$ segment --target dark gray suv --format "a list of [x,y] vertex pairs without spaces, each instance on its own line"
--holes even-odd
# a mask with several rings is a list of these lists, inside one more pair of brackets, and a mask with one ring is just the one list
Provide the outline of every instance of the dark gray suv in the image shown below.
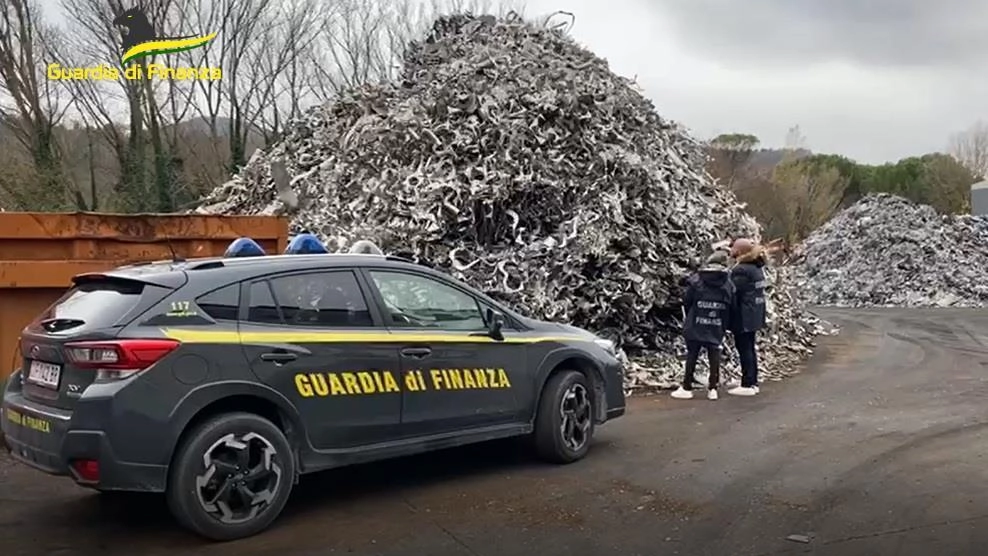
[[257,534],[277,519],[299,474],[499,438],[528,435],[540,456],[557,463],[573,462],[586,455],[595,426],[625,413],[621,366],[610,342],[578,328],[526,318],[485,295],[441,273],[393,256],[359,254],[317,254],[217,258],[159,262],[77,276],[70,290],[21,332],[22,360],[4,392],[2,426],[12,455],[26,464],[102,491],[163,492],[179,522],[209,539],[226,540]]

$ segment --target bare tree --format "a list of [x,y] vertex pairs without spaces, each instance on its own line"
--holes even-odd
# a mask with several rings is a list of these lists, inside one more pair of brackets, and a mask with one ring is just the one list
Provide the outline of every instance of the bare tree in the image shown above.
[[24,208],[62,208],[66,202],[85,209],[85,203],[78,190],[74,190],[63,169],[56,128],[64,117],[67,104],[59,96],[55,87],[45,74],[45,62],[58,38],[55,30],[43,24],[40,12],[32,0],[6,0],[0,7],[0,88],[7,100],[0,108],[0,124],[12,133],[22,147],[28,152],[33,163],[33,179],[11,185],[13,189],[8,188],[7,195],[16,198]]
[[296,81],[303,70],[298,60],[307,42],[311,42],[326,4],[310,0],[291,0],[284,2],[269,0],[191,0],[192,8],[186,15],[188,25],[206,32],[218,32],[217,40],[207,48],[188,52],[184,59],[196,66],[221,67],[224,79],[217,81],[197,80],[198,90],[194,104],[207,125],[217,146],[224,142],[228,171],[235,171],[246,163],[251,140],[262,135],[262,123],[270,117],[280,93],[279,84],[286,80],[284,74],[294,71]]
[[988,124],[983,121],[978,121],[966,130],[952,135],[949,142],[948,151],[954,158],[974,174],[978,179],[988,179]]
[[309,77],[312,67],[309,54],[313,49],[321,28],[339,7],[335,4],[317,0],[288,0],[282,7],[282,12],[275,25],[271,27],[265,41],[268,46],[259,64],[264,89],[262,105],[267,108],[260,113],[260,132],[268,146],[280,136],[284,123],[300,115],[305,103],[314,100],[309,89]]
[[229,141],[230,157],[230,169],[234,170],[243,164],[246,156],[243,139],[250,131],[253,123],[250,116],[259,102],[260,92],[255,80],[260,74],[257,64],[267,46],[263,39],[269,32],[268,26],[272,24],[269,13],[274,7],[271,0],[222,0],[218,2],[203,0],[195,3],[194,17],[189,23],[201,29],[219,33],[218,41],[209,48],[203,49],[201,61],[206,65],[222,67],[223,79],[219,81],[201,81],[197,83],[207,101],[203,115],[209,123],[211,132],[217,137],[224,136]]
[[[112,146],[117,158],[119,178],[112,187],[117,204],[114,208],[127,211],[155,210],[155,198],[150,189],[152,170],[149,164],[148,143],[145,122],[145,85],[141,81],[122,79],[116,81],[100,80],[71,80],[64,83],[72,92],[75,106],[83,118],[94,123],[106,142]],[[121,54],[121,33],[113,24],[116,15],[125,11],[121,0],[61,0],[66,15],[74,22],[64,47],[58,51],[58,61],[64,65],[75,67],[90,67],[101,63],[116,66]],[[127,119],[127,125],[122,127],[120,113]]]
[[[76,107],[85,120],[102,135],[101,140],[112,146],[116,154],[119,178],[112,187],[118,210],[146,210],[169,211],[176,206],[180,135],[178,125],[191,111],[194,90],[191,84],[181,80],[163,79],[127,79],[122,77],[116,81],[74,80],[65,84],[72,92]],[[126,8],[120,0],[61,0],[65,13],[76,22],[65,48],[61,49],[57,58],[66,65],[89,67],[101,63],[115,67],[123,74],[118,62],[121,54],[122,32],[112,21]],[[180,36],[186,4],[191,0],[149,0],[137,2],[161,36]],[[155,63],[174,66],[176,61],[173,55],[151,55],[129,64],[145,73],[148,66]],[[91,192],[100,189],[91,184]]]
[[[117,162],[111,171],[119,174],[112,188],[120,210],[168,210],[198,195],[244,165],[252,149],[276,141],[287,121],[298,116],[307,105],[326,101],[344,89],[396,77],[406,45],[426,32],[437,15],[458,12],[506,14],[513,6],[506,0],[437,0],[425,5],[413,0],[137,0],[160,36],[184,36],[217,33],[217,38],[203,48],[140,59],[139,64],[161,63],[168,66],[222,68],[222,80],[122,79],[115,81],[70,80],[59,84],[72,95],[75,108],[87,123],[86,143],[96,151],[102,142],[112,147]],[[66,66],[89,67],[103,62],[116,67],[121,53],[121,33],[112,22],[123,9],[122,0],[61,0],[65,13],[73,23],[67,42],[56,53],[56,60]],[[90,165],[90,176],[97,174]]]
[[391,75],[391,52],[388,40],[388,27],[393,21],[390,3],[382,0],[374,0],[365,3],[358,0],[339,0],[337,7],[320,34],[316,47],[310,51],[310,63],[313,70],[311,83],[314,91],[323,99],[331,98],[343,90],[367,83],[380,81]]
[[[172,117],[180,118],[185,113],[179,108],[182,104],[176,101],[181,97],[190,98],[187,87],[181,87],[181,81],[169,79],[163,80],[147,79],[140,82],[142,88],[139,98],[142,102],[140,106],[143,118],[142,129],[146,134],[150,152],[149,186],[154,195],[155,211],[172,211],[176,205],[176,192],[175,149],[177,142],[177,119],[173,120]],[[152,22],[163,22],[166,29],[178,29],[177,25],[173,25],[177,15],[181,14],[183,5],[180,0],[158,0],[152,3],[146,3],[141,6]],[[172,65],[168,56],[152,55],[133,65],[147,67],[162,60],[166,65]],[[161,31],[166,36],[173,36],[167,31]]]
[[312,79],[311,88],[316,97],[323,101],[334,97],[342,91],[361,85],[395,79],[401,67],[404,51],[411,41],[423,36],[436,18],[442,15],[460,13],[504,15],[512,11],[521,14],[523,10],[523,2],[519,0],[435,0],[425,3],[414,0],[337,0],[337,6],[323,28],[311,54]]
[[395,77],[407,42],[423,33],[437,15],[461,11],[507,13],[508,3],[496,4],[490,0],[434,0],[432,4],[420,6],[413,0],[289,0],[282,2],[267,0],[189,0],[190,7],[184,16],[188,26],[202,32],[218,32],[219,36],[209,48],[184,53],[184,61],[193,66],[221,66],[225,77],[220,82],[198,81],[194,105],[206,122],[217,150],[209,157],[227,159],[227,169],[234,171],[245,163],[252,146],[271,143],[278,137],[287,121],[299,115],[306,105],[327,101],[343,90]]
[[799,125],[795,125],[790,127],[786,135],[784,145],[784,149],[788,151],[797,151],[805,149],[806,143],[806,138],[802,133]]

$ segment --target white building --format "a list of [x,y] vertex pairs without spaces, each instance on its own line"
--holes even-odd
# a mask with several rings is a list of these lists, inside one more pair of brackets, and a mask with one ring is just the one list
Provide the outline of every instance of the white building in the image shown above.
[[971,186],[971,215],[988,215],[988,179],[977,183]]

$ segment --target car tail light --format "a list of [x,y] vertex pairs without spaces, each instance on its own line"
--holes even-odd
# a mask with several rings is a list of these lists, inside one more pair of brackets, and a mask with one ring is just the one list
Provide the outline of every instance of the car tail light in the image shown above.
[[97,380],[114,380],[124,378],[148,368],[179,346],[181,342],[164,339],[127,339],[127,340],[92,342],[77,342],[66,344],[65,348],[67,356],[74,366],[84,369],[92,369],[97,371]]
[[73,460],[71,463],[73,469],[82,481],[95,483],[99,481],[100,475],[100,469],[99,462],[95,460]]

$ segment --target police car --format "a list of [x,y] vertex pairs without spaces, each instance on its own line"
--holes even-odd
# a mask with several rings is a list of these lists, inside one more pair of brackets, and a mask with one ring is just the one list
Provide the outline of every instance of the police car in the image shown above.
[[292,240],[286,255],[268,255],[248,237],[233,242],[225,257],[155,262],[76,276],[70,290],[21,332],[22,367],[12,375],[4,392],[2,426],[11,455],[25,464],[102,491],[162,492],[179,523],[212,540],[230,540],[263,531],[277,518],[300,474],[506,437],[527,436],[540,456],[555,463],[570,463],[586,456],[595,426],[625,413],[621,368],[612,343],[575,327],[530,319],[444,274],[381,252],[370,243],[367,253],[329,254],[313,235],[299,235]]

